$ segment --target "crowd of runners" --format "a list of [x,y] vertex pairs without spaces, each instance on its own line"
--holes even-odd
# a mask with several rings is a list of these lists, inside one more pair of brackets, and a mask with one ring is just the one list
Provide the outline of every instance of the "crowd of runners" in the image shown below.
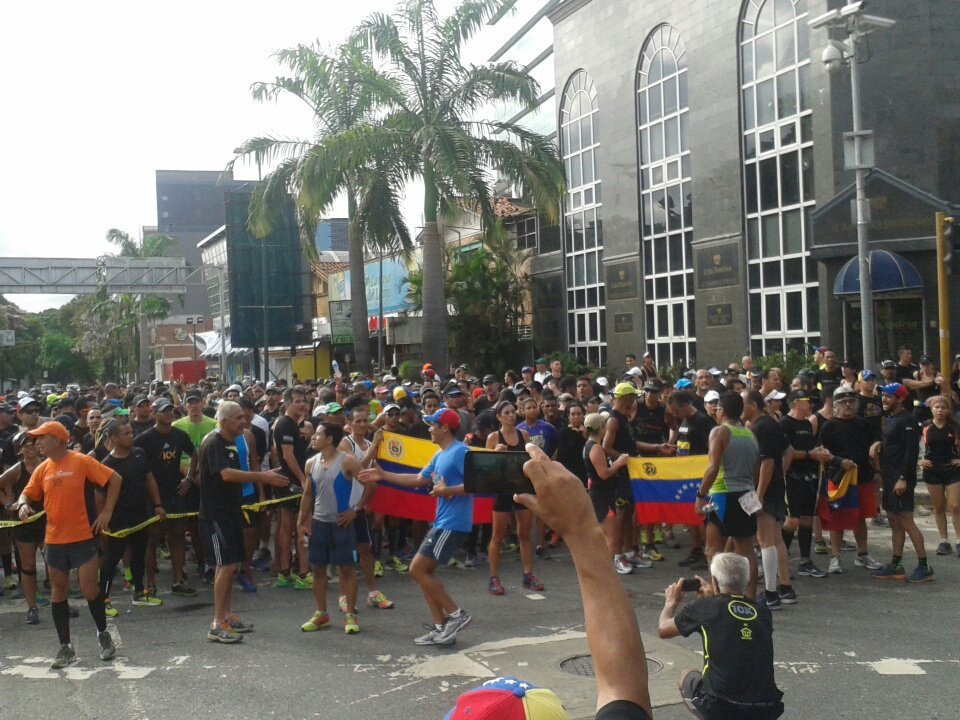
[[[96,626],[103,661],[116,655],[106,620],[119,614],[112,598],[129,591],[131,604],[149,608],[177,598],[197,596],[196,582],[212,585],[215,612],[206,634],[211,641],[234,644],[253,628],[230,604],[234,592],[256,592],[267,576],[280,589],[312,591],[316,609],[300,628],[308,633],[330,626],[337,608],[346,634],[359,633],[358,606],[388,610],[395,606],[377,583],[385,572],[406,573],[421,587],[431,620],[414,640],[418,646],[450,645],[472,620],[435,573],[444,564],[485,570],[488,593],[546,592],[537,564],[563,545],[563,534],[528,510],[536,501],[529,496],[497,495],[490,524],[475,524],[474,499],[463,490],[464,457],[470,448],[521,452],[533,444],[581,481],[571,487],[589,498],[616,574],[651,573],[657,564],[674,566],[658,583],[686,571],[705,571],[716,554],[733,551],[750,561],[746,598],[773,611],[799,601],[792,575],[811,580],[845,572],[847,549],[854,567],[880,580],[931,581],[936,576],[913,516],[917,479],[925,481],[940,537],[936,555],[960,555],[960,427],[956,419],[960,359],[941,374],[927,356],[915,363],[908,347],[876,369],[857,369],[828,348],[819,348],[807,368],[790,377],[777,367],[757,367],[748,355],[722,368],[695,368],[674,379],[661,374],[652,355],[626,356],[624,366],[609,376],[564,373],[560,360],[545,360],[500,376],[477,374],[467,365],[442,370],[426,364],[413,377],[352,375],[323,382],[156,383],[146,386],[107,384],[46,396],[21,390],[0,403],[2,591],[23,601],[27,625],[41,623],[41,608],[49,605],[60,645],[53,668],[77,662],[70,635],[71,597],[85,599]],[[696,490],[695,510],[704,521],[682,527],[658,523],[638,525],[627,463],[630,457],[706,456],[706,470]],[[431,524],[371,510],[369,505],[384,482],[398,489],[425,488],[438,502]],[[389,433],[432,441],[434,457],[422,470],[401,473],[377,463],[378,454]],[[878,562],[867,550],[870,525],[892,527],[891,557]],[[503,559],[519,553],[519,577],[505,577]],[[917,562],[906,570],[903,550],[908,536]],[[335,610],[327,606],[330,580],[337,584]],[[800,562],[792,574],[789,559],[795,541]],[[461,574],[455,592],[477,576]]]

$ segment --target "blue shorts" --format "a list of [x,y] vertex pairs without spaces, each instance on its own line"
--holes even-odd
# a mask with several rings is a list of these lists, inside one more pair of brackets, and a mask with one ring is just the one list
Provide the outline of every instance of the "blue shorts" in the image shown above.
[[353,566],[357,559],[357,551],[356,531],[352,524],[346,527],[341,527],[332,522],[324,522],[313,519],[311,523],[311,531],[308,547],[308,557],[310,565],[315,566],[335,565],[340,566]]
[[99,543],[95,538],[77,542],[61,544],[47,543],[45,547],[45,561],[47,565],[63,572],[68,572],[72,569],[77,569],[97,558]]
[[442,564],[447,562],[452,556],[463,544],[469,536],[470,532],[463,532],[440,529],[434,526],[427,534],[417,552]]
[[353,528],[355,529],[357,545],[372,545],[370,525],[370,518],[365,510],[360,510],[357,514],[353,522]]

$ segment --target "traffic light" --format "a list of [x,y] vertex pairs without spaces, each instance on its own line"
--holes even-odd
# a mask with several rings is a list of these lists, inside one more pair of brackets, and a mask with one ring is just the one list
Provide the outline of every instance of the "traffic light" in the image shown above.
[[943,263],[947,274],[953,274],[960,275],[960,230],[957,226],[960,222],[960,218],[949,217],[945,217],[943,221],[944,252]]

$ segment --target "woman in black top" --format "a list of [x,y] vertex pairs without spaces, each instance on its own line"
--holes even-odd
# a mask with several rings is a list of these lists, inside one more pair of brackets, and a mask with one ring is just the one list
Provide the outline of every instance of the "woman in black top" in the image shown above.
[[601,414],[594,413],[587,416],[585,421],[588,437],[583,449],[583,463],[589,479],[589,492],[597,519],[600,524],[617,573],[622,575],[632,573],[633,566],[620,554],[621,542],[620,524],[615,516],[617,505],[617,476],[626,466],[630,456],[624,453],[611,463],[601,444],[604,435],[607,418]]
[[557,460],[569,471],[579,478],[586,488],[587,474],[583,459],[583,449],[587,440],[586,429],[583,424],[585,413],[583,405],[578,402],[571,402],[567,408],[568,425],[561,428],[558,432],[558,441]]
[[934,396],[928,403],[932,418],[931,423],[924,428],[923,435],[925,452],[920,464],[923,469],[923,477],[928,489],[940,538],[937,555],[947,555],[952,552],[948,537],[946,513],[948,509],[952,517],[957,544],[956,551],[960,556],[960,426],[950,415],[950,403],[946,396]]

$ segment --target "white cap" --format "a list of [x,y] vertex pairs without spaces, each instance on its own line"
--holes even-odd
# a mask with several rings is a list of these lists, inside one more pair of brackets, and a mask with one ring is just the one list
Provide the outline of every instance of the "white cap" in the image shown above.
[[708,403],[715,402],[719,401],[720,397],[719,392],[712,390],[706,393],[704,397],[704,403]]
[[638,376],[642,375],[644,371],[640,367],[634,366],[628,370],[626,374],[632,375],[634,376]]
[[17,394],[18,400],[22,399],[29,396],[29,393],[23,390],[19,390]]
[[609,386],[609,382],[607,378],[602,376],[597,378],[596,379],[596,383],[600,386],[605,388]]
[[787,395],[786,393],[775,390],[773,390],[765,397],[765,401],[778,400],[783,400]]

